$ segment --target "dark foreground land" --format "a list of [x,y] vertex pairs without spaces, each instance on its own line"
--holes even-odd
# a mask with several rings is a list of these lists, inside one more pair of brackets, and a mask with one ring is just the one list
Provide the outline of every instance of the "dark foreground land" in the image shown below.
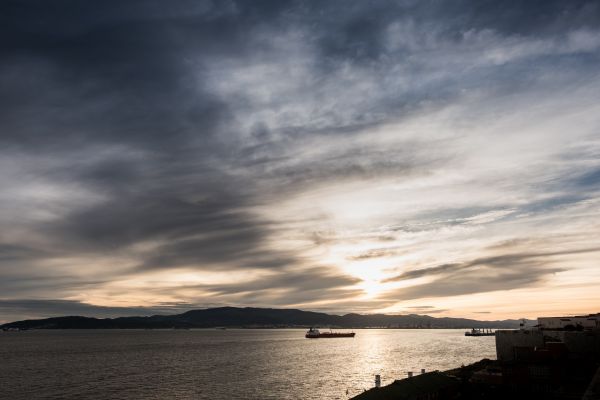
[[[596,364],[580,365],[566,365],[556,370],[546,371],[542,368],[537,372],[540,376],[532,378],[515,366],[504,366],[496,360],[484,359],[471,365],[444,372],[436,371],[396,381],[389,385],[381,388],[374,388],[353,398],[353,400],[397,400],[420,399],[453,399],[457,400],[486,399],[494,400],[517,399],[544,399],[553,400],[582,399],[587,400],[600,399],[600,370]],[[502,372],[507,372],[520,375],[511,383],[506,383],[502,378]],[[550,376],[544,376],[546,372],[550,372]],[[560,375],[554,377],[555,372]]]

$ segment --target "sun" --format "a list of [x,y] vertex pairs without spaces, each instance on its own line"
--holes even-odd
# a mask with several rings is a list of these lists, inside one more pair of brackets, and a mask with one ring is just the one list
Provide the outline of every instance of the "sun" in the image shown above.
[[355,261],[344,265],[343,269],[345,273],[357,278],[361,281],[355,286],[364,292],[366,299],[371,299],[376,297],[384,291],[388,285],[382,282],[387,276],[384,271],[386,265],[376,260],[365,260],[363,261]]
[[376,297],[384,291],[384,285],[378,280],[366,279],[361,282],[356,286],[364,292],[367,299],[371,299]]

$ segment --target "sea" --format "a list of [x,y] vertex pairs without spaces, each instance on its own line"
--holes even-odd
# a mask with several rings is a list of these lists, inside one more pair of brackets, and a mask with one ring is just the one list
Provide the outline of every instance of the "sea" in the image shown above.
[[358,329],[354,338],[304,339],[305,329],[193,329],[189,330],[36,330],[17,332],[0,332],[0,399],[162,399],[246,399],[347,399],[374,386],[375,375],[379,373],[383,385],[408,376],[408,372],[419,374],[423,368],[427,371],[453,369],[485,358],[496,359],[494,337],[464,337],[464,330],[421,329]]

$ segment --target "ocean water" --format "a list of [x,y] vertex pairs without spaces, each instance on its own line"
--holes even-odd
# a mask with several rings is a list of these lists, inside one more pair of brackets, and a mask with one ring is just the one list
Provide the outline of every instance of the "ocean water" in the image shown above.
[[374,374],[380,374],[384,385],[404,376],[410,371],[450,369],[486,358],[495,358],[494,337],[464,337],[464,330],[384,330],[373,329],[357,330],[356,338],[304,339],[305,330],[267,330],[229,329],[225,330],[84,330],[0,332],[0,399],[272,399],[346,399],[374,386]]

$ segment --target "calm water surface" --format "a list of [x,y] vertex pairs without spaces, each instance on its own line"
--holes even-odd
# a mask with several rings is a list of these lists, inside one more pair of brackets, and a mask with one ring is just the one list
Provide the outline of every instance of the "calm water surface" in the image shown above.
[[314,340],[304,339],[304,330],[95,330],[0,332],[0,399],[338,399],[345,399],[373,386],[374,374],[381,374],[383,384],[387,384],[398,378],[406,377],[407,371],[449,369],[485,358],[495,358],[494,337],[465,337],[463,330],[358,330],[355,338],[320,339]]

